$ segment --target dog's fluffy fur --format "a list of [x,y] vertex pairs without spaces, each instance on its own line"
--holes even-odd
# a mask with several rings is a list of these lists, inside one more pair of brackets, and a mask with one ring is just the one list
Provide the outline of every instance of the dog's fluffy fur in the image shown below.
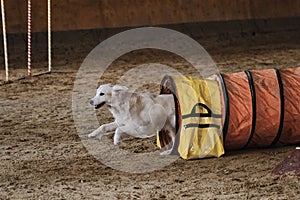
[[[114,144],[118,144],[123,133],[125,133],[137,138],[145,138],[154,136],[156,132],[162,129],[167,130],[173,135],[175,135],[175,109],[173,95],[158,95],[146,93],[133,93],[129,92],[127,87],[117,85],[113,86],[110,84],[106,84],[100,86],[97,90],[95,97],[90,100],[90,104],[94,106],[95,110],[105,105],[112,114],[115,119],[115,121],[111,123],[101,125],[100,127],[88,135],[88,137],[94,137],[98,135],[103,136],[114,132]],[[168,154],[171,152],[173,144],[171,144],[168,150],[161,153],[163,154]]]

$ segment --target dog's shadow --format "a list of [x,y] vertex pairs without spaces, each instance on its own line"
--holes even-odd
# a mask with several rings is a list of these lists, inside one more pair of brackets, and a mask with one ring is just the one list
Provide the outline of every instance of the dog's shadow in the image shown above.
[[[127,135],[123,135],[121,141],[118,145],[119,148],[133,153],[147,153],[157,151],[159,150],[159,148],[156,143],[156,137],[144,138],[135,138],[131,136]],[[103,136],[103,137],[107,137],[113,144],[113,134],[107,136]]]

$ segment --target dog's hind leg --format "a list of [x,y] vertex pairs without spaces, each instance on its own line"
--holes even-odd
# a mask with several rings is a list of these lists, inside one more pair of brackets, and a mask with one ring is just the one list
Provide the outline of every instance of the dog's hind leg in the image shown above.
[[118,126],[116,122],[111,122],[113,123],[105,124],[102,125],[94,131],[87,136],[90,138],[95,137],[100,134],[102,135],[100,136],[106,135],[108,134],[106,133],[111,134],[107,132],[110,132],[116,130]]
[[[166,117],[168,117],[166,109],[161,105],[159,104],[153,104],[149,110],[149,115],[151,122],[152,127],[151,128],[155,130],[161,130],[165,124],[168,118]],[[145,128],[149,127],[148,129],[151,127],[149,126],[148,126]],[[150,131],[148,130],[143,130],[146,131]],[[155,131],[154,134],[156,133]]]

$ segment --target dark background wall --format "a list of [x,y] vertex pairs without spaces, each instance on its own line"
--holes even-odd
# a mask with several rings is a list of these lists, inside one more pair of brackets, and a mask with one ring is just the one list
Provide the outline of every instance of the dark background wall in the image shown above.
[[[163,25],[169,24],[223,21],[258,19],[271,19],[300,17],[300,0],[52,0],[52,31],[64,31],[94,29],[125,27]],[[7,30],[8,33],[25,33],[27,30],[27,1],[23,0],[9,0],[5,2]],[[32,26],[33,32],[43,32],[47,30],[47,0],[32,0]]]

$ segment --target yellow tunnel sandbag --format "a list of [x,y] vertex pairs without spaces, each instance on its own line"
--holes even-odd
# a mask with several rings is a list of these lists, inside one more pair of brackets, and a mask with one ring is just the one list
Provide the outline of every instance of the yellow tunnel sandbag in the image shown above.
[[[276,70],[278,69],[253,70],[231,74],[219,74],[214,77],[219,87],[215,89],[220,91],[222,109],[222,114],[223,136],[225,149],[229,150],[238,149],[249,147],[266,147],[282,145],[296,144],[300,142],[300,68],[295,68]],[[182,109],[179,105],[183,105],[181,101],[185,101],[182,96],[186,96],[187,89],[178,89],[177,86],[181,82],[166,75],[162,82],[161,94],[174,94],[176,109],[176,132],[175,147],[173,153],[177,153],[182,141],[184,140],[182,132]],[[162,148],[171,141],[171,137],[163,130],[158,133],[158,140]],[[196,79],[186,78],[191,81],[196,82],[192,84],[196,91],[196,84],[206,84],[206,81],[196,81]],[[194,95],[204,95],[202,91]],[[188,155],[185,159],[190,159]],[[199,90],[203,87],[198,86]],[[189,96],[190,99],[196,99]]]
[[[209,80],[180,76],[175,76],[171,77],[165,77],[164,82],[169,82],[164,85],[171,84],[173,85],[168,87],[172,88],[175,99],[177,99],[176,105],[177,111],[177,143],[176,148],[180,156],[185,159],[191,159],[209,157],[219,157],[224,154],[223,139],[222,131],[221,98],[219,87],[217,82],[213,80]],[[162,143],[167,143],[162,141],[165,137],[158,133],[158,144],[160,147]]]

